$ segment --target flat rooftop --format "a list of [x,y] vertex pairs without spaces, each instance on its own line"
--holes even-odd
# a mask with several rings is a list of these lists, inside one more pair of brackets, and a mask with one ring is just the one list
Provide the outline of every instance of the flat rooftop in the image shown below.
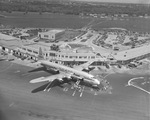
[[6,47],[12,49],[14,49],[21,46],[22,44],[21,40],[20,40],[14,39],[16,40],[0,40],[0,46]]
[[12,36],[0,33],[0,39],[9,40],[13,40],[18,38]]
[[145,55],[149,53],[150,53],[150,44],[146,45],[144,45],[144,46],[132,49],[122,51],[117,53],[113,55],[115,59],[120,60],[127,60],[135,58],[140,56]]
[[54,30],[50,30],[45,32],[39,32],[41,33],[45,33],[49,34],[53,33],[56,34],[64,31],[64,29],[52,29]]
[[41,50],[48,51],[50,50],[50,46],[49,45],[45,45],[37,43],[33,43],[29,44],[23,45],[28,48],[28,47],[36,50],[40,50],[38,49],[41,48],[43,49]]

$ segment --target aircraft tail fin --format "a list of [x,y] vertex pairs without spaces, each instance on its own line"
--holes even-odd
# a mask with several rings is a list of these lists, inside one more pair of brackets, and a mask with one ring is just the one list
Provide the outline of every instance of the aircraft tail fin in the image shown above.
[[40,46],[39,51],[38,60],[44,60],[44,55],[41,47]]

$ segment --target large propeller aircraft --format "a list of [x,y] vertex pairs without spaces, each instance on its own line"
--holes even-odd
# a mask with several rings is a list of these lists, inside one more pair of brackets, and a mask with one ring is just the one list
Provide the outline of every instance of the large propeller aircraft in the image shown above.
[[[43,69],[43,68],[47,71],[52,70],[52,71],[56,71],[57,73],[53,75],[46,77],[42,77],[31,80],[30,83],[35,83],[44,82],[48,81],[48,83],[41,87],[44,87],[43,91],[50,91],[53,87],[58,85],[58,86],[62,87],[63,84],[68,84],[72,85],[71,89],[74,89],[74,91],[72,95],[73,96],[75,95],[76,91],[79,91],[80,93],[80,97],[82,96],[85,86],[88,87],[93,88],[91,89],[95,90],[95,96],[97,91],[99,90],[100,80],[99,80],[93,75],[89,73],[88,73],[90,69],[91,71],[92,69],[88,67],[93,61],[90,61],[85,63],[78,66],[73,67],[73,68],[60,64],[44,60],[41,60],[37,62],[42,66],[41,68]],[[32,72],[37,70],[39,69],[40,71],[40,68],[38,68],[34,70],[32,70]],[[68,88],[65,88],[65,90],[68,90]],[[86,68],[86,71],[82,71],[85,70]],[[88,72],[86,72],[87,70]]]

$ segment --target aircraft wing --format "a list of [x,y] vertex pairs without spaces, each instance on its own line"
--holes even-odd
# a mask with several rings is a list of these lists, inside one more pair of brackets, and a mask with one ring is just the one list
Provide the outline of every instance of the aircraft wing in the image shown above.
[[89,65],[93,63],[95,61],[91,60],[87,62],[78,66],[74,66],[73,68],[77,70],[82,71],[83,69],[87,69]]
[[57,79],[57,80],[62,81],[64,81],[61,79],[66,78],[70,78],[71,76],[71,74],[65,74],[62,73],[58,74],[46,77],[42,77],[31,80],[30,83],[36,83],[43,82],[47,81],[52,82]]

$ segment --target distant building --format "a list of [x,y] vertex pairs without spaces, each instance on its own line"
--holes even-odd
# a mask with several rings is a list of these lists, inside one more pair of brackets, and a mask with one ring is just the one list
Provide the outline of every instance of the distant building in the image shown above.
[[38,37],[42,38],[40,39],[45,39],[50,41],[54,41],[60,38],[61,38],[61,37],[65,32],[65,30],[55,29],[53,30],[52,30],[45,32],[40,32],[38,33]]

